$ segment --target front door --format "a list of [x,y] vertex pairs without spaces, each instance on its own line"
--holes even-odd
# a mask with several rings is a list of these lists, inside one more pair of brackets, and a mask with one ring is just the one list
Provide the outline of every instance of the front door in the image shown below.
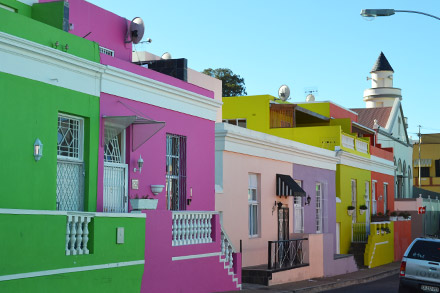
[[289,240],[289,208],[286,207],[282,207],[278,209],[278,240]]
[[125,131],[121,132],[117,135],[117,130],[110,127],[106,127],[105,132],[106,140],[107,142],[104,147],[104,177],[103,188],[104,192],[103,201],[103,211],[113,213],[123,213],[128,211],[128,166],[125,162]]

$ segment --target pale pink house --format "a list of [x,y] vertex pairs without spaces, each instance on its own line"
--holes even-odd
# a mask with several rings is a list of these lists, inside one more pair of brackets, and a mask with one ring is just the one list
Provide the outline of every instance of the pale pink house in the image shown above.
[[[225,123],[216,123],[216,210],[223,212],[223,223],[233,244],[242,250],[242,279],[244,283],[252,283],[271,285],[352,272],[358,270],[352,255],[337,255],[335,223],[336,197],[335,182],[337,158],[334,152]],[[317,226],[318,213],[322,219]]]
[[241,255],[235,251],[221,225],[220,214],[215,211],[215,150],[215,123],[221,103],[218,91],[221,87],[219,81],[201,76],[197,72],[189,71],[187,81],[175,78],[132,63],[132,43],[125,37],[131,21],[82,0],[70,0],[68,21],[70,25],[70,33],[96,42],[100,45],[101,76],[96,76],[96,86],[100,88],[100,123],[99,148],[98,177],[97,211],[112,212],[134,212],[128,199],[146,196],[157,201],[157,209],[141,210],[147,214],[146,229],[145,267],[142,281],[142,292],[207,292],[236,290],[241,288]]

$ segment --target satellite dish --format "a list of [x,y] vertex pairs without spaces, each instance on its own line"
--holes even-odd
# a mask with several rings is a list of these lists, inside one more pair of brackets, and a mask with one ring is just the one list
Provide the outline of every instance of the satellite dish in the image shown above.
[[281,100],[284,101],[288,100],[290,96],[290,90],[288,86],[287,85],[283,85],[279,88],[278,93],[278,95]]
[[139,17],[135,17],[131,22],[128,29],[125,43],[129,43],[131,42],[135,44],[138,44],[141,40],[144,34],[144,29],[145,31],[143,20]]
[[162,54],[161,59],[166,60],[172,59],[172,57],[170,53],[168,52],[164,52],[166,53]]
[[314,102],[315,100],[315,96],[312,94],[308,94],[306,98],[306,102]]

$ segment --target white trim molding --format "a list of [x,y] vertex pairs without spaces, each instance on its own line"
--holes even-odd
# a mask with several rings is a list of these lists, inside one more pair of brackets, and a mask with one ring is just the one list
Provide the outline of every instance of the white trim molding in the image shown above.
[[208,257],[221,256],[221,252],[217,252],[213,253],[209,253],[193,255],[180,256],[172,257],[172,261],[185,260],[191,259],[204,258]]
[[345,151],[341,151],[339,155],[340,159],[339,164],[357,168],[389,175],[394,176],[394,169],[395,171],[394,162],[387,160],[374,156],[370,156],[370,158],[365,158]]
[[65,268],[50,270],[32,272],[15,274],[7,275],[0,276],[0,282],[3,281],[15,280],[20,279],[38,277],[55,275],[79,272],[96,270],[103,269],[108,269],[122,267],[138,265],[144,265],[146,260],[137,260],[135,261],[121,262],[96,265],[86,266],[79,267]]
[[0,32],[0,62],[0,72],[6,73],[56,86],[99,97],[100,95],[100,85],[101,73],[105,67],[101,64],[72,55],[53,48],[49,47],[24,39],[2,32]]
[[252,130],[224,123],[216,123],[215,132],[216,139],[215,146],[216,152],[223,151],[229,151],[254,156],[282,161],[287,162],[334,171],[336,170],[336,164],[339,159],[335,156],[335,152],[321,148],[286,139]]
[[97,217],[103,217],[126,218],[146,218],[146,214],[142,213],[112,213],[90,212],[76,212],[66,211],[44,210],[37,210],[15,209],[6,209],[0,208],[0,214],[26,215],[45,215],[66,216],[72,214],[79,215],[83,215]]
[[223,102],[208,97],[161,82],[133,73],[114,67],[107,65],[102,77],[102,92],[149,104],[206,119],[216,121],[217,112]]

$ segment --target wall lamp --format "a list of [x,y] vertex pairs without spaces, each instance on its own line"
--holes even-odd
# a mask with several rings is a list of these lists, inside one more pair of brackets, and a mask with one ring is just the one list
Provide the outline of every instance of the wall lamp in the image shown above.
[[308,195],[306,199],[305,205],[310,205],[311,199],[310,195]]
[[34,147],[33,154],[35,158],[35,161],[39,161],[41,158],[43,154],[43,145],[41,141],[40,141],[38,137],[34,143]]
[[141,170],[144,162],[141,156],[141,154],[137,162],[138,166],[138,170],[137,168],[134,168],[134,172],[140,171],[138,172],[141,173]]

